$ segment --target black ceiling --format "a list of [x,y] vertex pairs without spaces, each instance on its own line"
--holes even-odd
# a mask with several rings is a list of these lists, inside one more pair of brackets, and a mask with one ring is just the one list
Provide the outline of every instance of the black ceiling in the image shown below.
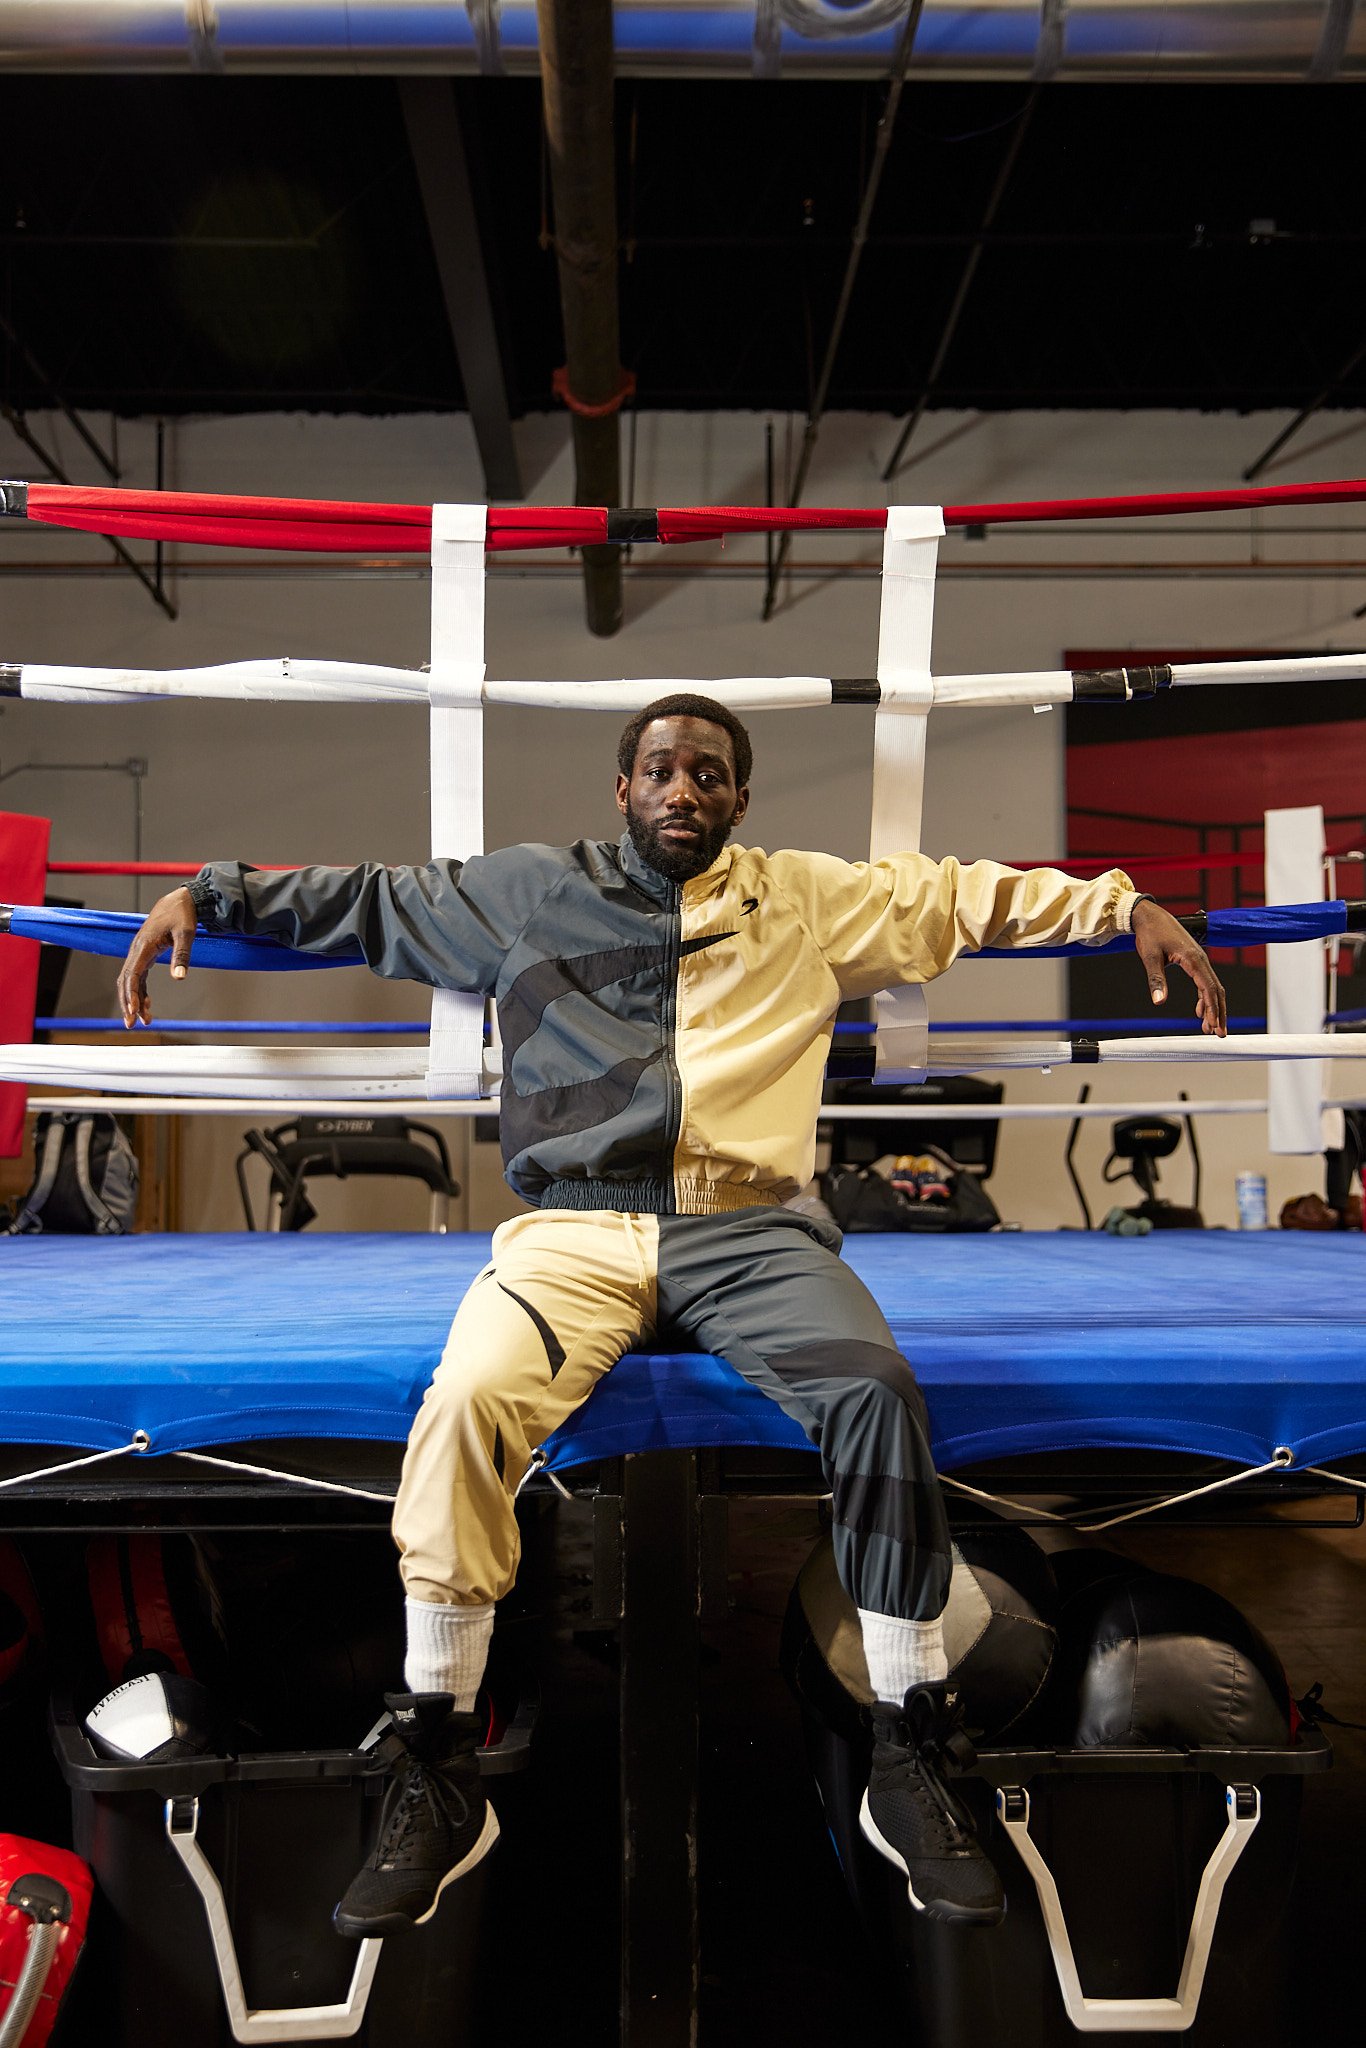
[[[395,86],[391,80],[43,77],[4,85],[0,174],[1,397],[17,411],[49,404],[54,387],[74,406],[133,414],[302,408],[373,413],[461,406],[462,389]],[[1353,87],[1055,85],[1042,89],[932,403],[948,407],[1298,407],[1335,379],[1366,341],[1363,100]],[[617,85],[623,351],[643,407],[806,407],[828,333],[884,92],[870,84],[629,81]],[[905,97],[829,399],[833,407],[904,411],[915,402],[1002,158],[1031,95],[1019,84],[912,84]],[[514,413],[547,409],[562,347],[536,82],[466,80],[454,85],[475,187]],[[1329,402],[1366,404],[1366,350]]]

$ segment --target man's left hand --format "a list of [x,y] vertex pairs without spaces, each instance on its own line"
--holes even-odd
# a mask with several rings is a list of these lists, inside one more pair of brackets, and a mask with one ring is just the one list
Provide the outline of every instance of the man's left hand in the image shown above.
[[1165,970],[1168,963],[1179,967],[1192,979],[1197,991],[1196,1012],[1205,1035],[1227,1036],[1227,995],[1204,949],[1195,941],[1174,916],[1153,901],[1143,901],[1134,906],[1131,925],[1137,952],[1146,971],[1153,1003],[1158,1006],[1166,1001],[1168,990]]

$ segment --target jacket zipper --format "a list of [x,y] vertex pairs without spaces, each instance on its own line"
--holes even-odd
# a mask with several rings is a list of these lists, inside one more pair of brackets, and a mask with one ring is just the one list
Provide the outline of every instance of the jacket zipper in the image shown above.
[[676,1197],[673,1185],[673,1162],[681,1121],[681,1081],[674,1050],[677,1008],[677,983],[680,965],[682,890],[671,883],[665,943],[664,982],[661,1007],[661,1028],[665,1085],[664,1144],[660,1179],[666,1192],[666,1213],[676,1213]]

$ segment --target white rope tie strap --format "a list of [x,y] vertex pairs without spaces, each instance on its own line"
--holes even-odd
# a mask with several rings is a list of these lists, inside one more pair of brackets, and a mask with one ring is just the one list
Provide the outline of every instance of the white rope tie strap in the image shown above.
[[[298,1487],[351,1497],[392,1507],[394,1494],[266,1467],[243,1460],[228,1459],[201,1451],[178,1449],[159,1455],[177,1457]],[[33,1481],[59,1477],[109,1461],[152,1454],[152,1439],[147,1432],[138,1430],[128,1443],[0,1478],[0,1490],[18,1487]]]
[[939,1482],[941,1486],[995,1507],[1007,1508],[1030,1519],[1037,1519],[1070,1527],[1070,1518],[1066,1515],[977,1488],[948,1474],[939,1473]]
[[239,1459],[230,1459],[200,1451],[178,1449],[165,1455],[180,1457],[235,1473],[274,1480],[284,1484],[379,1503],[391,1508],[396,1494],[363,1488],[347,1483],[287,1472]]
[[21,1486],[33,1480],[59,1476],[115,1459],[142,1454],[149,1448],[149,1440],[140,1431],[128,1444],[76,1457],[56,1464],[33,1468],[24,1472],[0,1478],[0,1490]]
[[1286,1446],[1277,1446],[1271,1459],[1261,1465],[1240,1470],[1158,1501],[1136,1506],[1097,1522],[1077,1522],[1073,1525],[1082,1533],[1097,1533],[1215,1493],[1273,1473],[1287,1471],[1294,1463],[1294,1451]]
[[[1203,1484],[1161,1498],[1134,1505],[1098,1521],[1080,1519],[1091,1511],[1082,1509],[1068,1515],[980,1489],[945,1473],[940,1475],[941,1486],[996,1507],[1005,1508],[1027,1518],[1074,1529],[1079,1533],[1094,1534],[1158,1513],[1271,1474],[1289,1470],[1295,1463],[1294,1452],[1289,1446],[1278,1446],[1269,1460],[1257,1466],[1240,1469]],[[1341,1476],[1310,1467],[1301,1469],[1332,1479]],[[1343,1478],[1343,1483],[1366,1491],[1366,1482]]]
[[1311,1474],[1331,1481],[1346,1488],[1366,1493],[1366,1480],[1325,1468],[1314,1466],[1301,1468]]

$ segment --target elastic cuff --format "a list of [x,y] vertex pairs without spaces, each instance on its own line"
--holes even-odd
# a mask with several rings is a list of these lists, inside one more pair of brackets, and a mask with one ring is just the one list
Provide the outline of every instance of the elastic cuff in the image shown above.
[[1150,894],[1126,890],[1118,898],[1115,911],[1115,926],[1118,934],[1130,934],[1132,930],[1132,914],[1137,905],[1143,902],[1156,902],[1157,898]]
[[194,879],[188,886],[197,917],[201,923],[211,922],[216,913],[216,890],[212,880],[202,874]]

